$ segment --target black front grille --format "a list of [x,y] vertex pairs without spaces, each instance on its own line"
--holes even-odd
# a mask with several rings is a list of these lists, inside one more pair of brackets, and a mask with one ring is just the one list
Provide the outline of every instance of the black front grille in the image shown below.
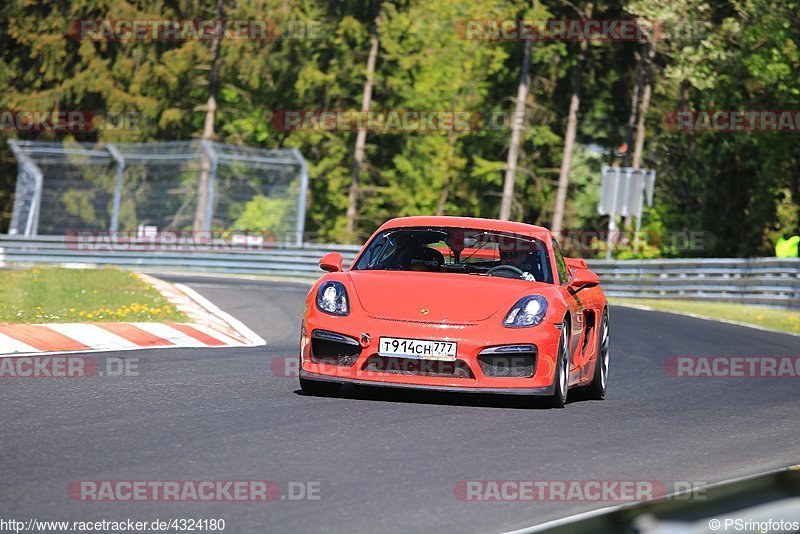
[[536,356],[535,348],[532,352],[498,353],[484,354],[478,355],[478,361],[482,371],[486,376],[493,377],[522,378],[531,377],[535,374]]
[[451,361],[423,360],[408,358],[386,357],[374,355],[367,359],[362,369],[367,372],[402,375],[423,376],[465,379],[473,379],[474,376],[469,367],[464,361],[460,360]]
[[312,334],[311,345],[311,356],[316,362],[349,366],[354,364],[361,352],[361,348],[357,341],[342,335],[321,331],[314,331]]

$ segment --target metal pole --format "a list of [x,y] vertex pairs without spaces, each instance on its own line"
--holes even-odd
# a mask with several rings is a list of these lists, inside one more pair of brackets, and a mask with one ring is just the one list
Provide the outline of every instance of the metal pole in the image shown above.
[[23,164],[20,161],[17,177],[14,200],[12,211],[12,215],[9,228],[9,235],[14,235],[19,233],[20,218],[24,202],[25,185],[29,180],[29,175],[25,169]]
[[638,253],[639,247],[639,238],[641,230],[641,223],[642,215],[641,217],[641,210],[639,214],[636,218],[635,228],[634,247],[634,251]]
[[299,190],[296,230],[297,233],[295,243],[298,246],[302,246],[304,241],[304,228],[307,196],[308,180],[308,168],[307,163],[300,152],[297,148],[293,148],[292,151],[299,163],[301,172],[300,182],[300,192]]
[[42,194],[43,182],[43,175],[39,172],[38,174],[34,174],[35,182],[35,190],[32,205],[29,214],[25,232],[25,237],[35,237],[38,233],[38,227]]
[[615,219],[618,205],[618,198],[621,175],[619,167],[615,167],[614,188],[613,187],[612,203],[609,215],[609,224],[607,242],[607,248],[605,256],[606,261],[612,259],[612,254],[611,250],[613,243],[613,236],[617,228]]
[[638,171],[641,178],[641,180],[638,184],[639,186],[636,192],[637,195],[636,200],[636,206],[634,215],[636,216],[635,230],[633,247],[635,252],[639,251],[640,236],[643,211],[643,204],[646,193],[647,177],[647,171]]
[[[31,237],[36,235],[38,231],[38,219],[42,195],[43,179],[43,175],[40,169],[34,162],[22,149],[16,139],[9,139],[8,144],[20,165],[20,170],[34,178],[34,193],[26,222],[24,233],[24,237]],[[16,234],[19,228],[23,198],[21,200],[22,192],[18,181],[16,193],[20,198],[19,199],[15,196],[14,209],[12,216],[12,227]]]
[[623,218],[623,223],[625,218],[631,216],[628,209],[629,205],[631,181],[631,168],[625,168],[626,171],[625,176],[624,187],[622,195],[622,204],[620,214]]
[[208,181],[208,194],[206,199],[205,212],[205,219],[202,230],[207,231],[211,230],[213,216],[214,212],[215,190],[215,186],[218,163],[217,155],[211,142],[205,139],[200,141],[203,148],[210,160],[211,164]]
[[607,241],[607,248],[605,256],[605,260],[612,260],[612,254],[611,250],[613,242],[612,236],[616,230],[616,216],[612,213],[610,216],[608,229],[609,233]]
[[118,228],[123,180],[123,176],[125,167],[125,161],[122,155],[113,144],[108,144],[106,148],[116,163],[116,182],[115,186],[111,219],[109,227],[109,232],[112,233],[117,232]]

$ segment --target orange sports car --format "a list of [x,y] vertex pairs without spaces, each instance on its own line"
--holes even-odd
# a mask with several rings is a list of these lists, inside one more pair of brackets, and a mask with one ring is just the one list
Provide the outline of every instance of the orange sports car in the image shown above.
[[321,258],[320,267],[328,272],[317,281],[308,295],[301,327],[300,387],[311,394],[334,395],[344,383],[462,392],[510,394],[545,397],[555,406],[564,407],[570,388],[584,387],[591,398],[605,398],[609,360],[609,311],[597,275],[587,268],[584,260],[564,258],[555,239],[546,228],[515,222],[459,217],[405,217],[387,221],[371,236],[348,270],[344,270],[342,256],[333,252]]

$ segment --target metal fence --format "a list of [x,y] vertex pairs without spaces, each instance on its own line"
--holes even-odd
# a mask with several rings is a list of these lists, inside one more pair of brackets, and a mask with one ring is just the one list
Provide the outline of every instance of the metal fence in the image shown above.
[[306,163],[297,149],[266,150],[202,141],[101,144],[59,143],[10,140],[9,144],[19,164],[14,206],[9,233],[27,236],[63,234],[70,231],[138,232],[144,226],[154,227],[159,231],[185,231],[242,230],[261,231],[276,237],[303,236],[308,175]]
[[[16,236],[0,236],[0,265],[15,266],[39,263],[52,264],[85,264],[108,265],[154,272],[179,271],[258,274],[314,279],[322,274],[318,266],[318,259],[328,251],[342,252],[346,266],[350,264],[359,250],[359,246],[306,244],[299,246],[281,244],[251,247],[223,244],[222,250],[188,250],[172,246],[167,250],[155,250],[146,242],[125,243],[126,250],[104,250],[95,243],[85,248],[75,237],[43,237],[27,239]],[[599,275],[606,294],[613,297],[659,298],[675,298],[691,300],[722,301],[800,308],[800,259],[765,258],[761,259],[691,259],[624,261],[590,261],[589,265]]]

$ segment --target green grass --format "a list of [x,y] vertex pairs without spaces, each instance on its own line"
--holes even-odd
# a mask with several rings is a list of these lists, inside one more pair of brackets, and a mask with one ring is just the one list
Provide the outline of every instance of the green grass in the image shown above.
[[130,272],[111,268],[97,269],[34,268],[25,270],[0,270],[0,323],[44,323],[137,321],[142,322],[179,321],[186,320],[186,316],[178,310],[156,290]]
[[800,333],[800,311],[769,307],[719,302],[707,302],[660,299],[609,298],[610,304],[626,304],[650,307],[659,310],[683,313],[690,313],[711,318],[741,322],[775,330],[796,333]]

